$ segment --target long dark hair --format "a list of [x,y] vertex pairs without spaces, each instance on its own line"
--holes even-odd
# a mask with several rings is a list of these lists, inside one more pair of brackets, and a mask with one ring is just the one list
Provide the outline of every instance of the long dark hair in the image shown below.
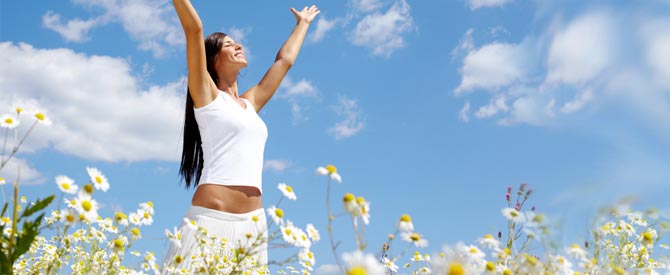
[[[192,186],[197,186],[201,176],[204,162],[203,158],[202,141],[197,122],[195,118],[194,109],[194,103],[190,94],[190,90],[187,85],[184,126],[183,131],[183,148],[180,168],[179,173],[187,189]],[[204,40],[206,55],[207,71],[214,82],[217,86],[219,81],[215,66],[216,62],[216,58],[223,44],[223,40],[227,35],[221,32],[216,32],[211,34]]]

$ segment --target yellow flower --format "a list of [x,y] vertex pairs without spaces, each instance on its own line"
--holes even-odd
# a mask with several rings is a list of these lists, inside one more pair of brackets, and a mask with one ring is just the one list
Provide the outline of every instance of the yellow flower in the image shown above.
[[42,112],[38,112],[40,111],[36,112],[35,112],[34,116],[37,120],[40,123],[48,126],[52,124],[51,120]]

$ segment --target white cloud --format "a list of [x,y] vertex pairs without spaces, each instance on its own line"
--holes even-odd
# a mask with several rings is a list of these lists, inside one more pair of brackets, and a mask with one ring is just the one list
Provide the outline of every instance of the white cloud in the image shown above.
[[[670,60],[670,35],[667,31],[670,26],[670,16],[656,16],[645,7],[639,7],[631,11],[608,6],[568,16],[545,10],[539,11],[540,16],[550,16],[537,22],[549,22],[536,33],[529,34],[517,44],[493,42],[471,50],[463,59],[460,71],[462,75],[461,82],[454,92],[458,94],[479,89],[489,92],[490,104],[476,107],[478,118],[491,118],[495,114],[505,113],[498,121],[502,126],[523,123],[538,126],[561,125],[565,126],[596,121],[595,117],[614,110],[635,119],[637,123],[665,136],[670,136],[670,100],[668,94],[670,83],[670,68],[665,60]],[[503,96],[508,104],[508,111],[495,107],[494,100]],[[471,32],[467,32],[459,47],[454,50],[471,47],[468,43]]]
[[318,99],[318,90],[310,81],[303,78],[299,81],[295,82],[287,75],[282,81],[279,87],[279,91],[277,95],[278,98],[287,99],[291,107],[291,110],[293,125],[308,119],[304,106],[307,102],[303,99],[311,99],[313,100]]
[[[15,156],[6,163],[4,167],[0,171],[0,177],[4,178],[7,184],[12,184],[18,179],[20,184],[39,184],[45,182],[46,180],[41,174],[27,163],[25,159],[18,158]],[[6,155],[2,160],[6,160]]]
[[549,50],[547,64],[548,62],[547,82],[551,83],[560,82],[568,84],[579,85],[596,77],[611,65],[612,61],[616,58],[615,54],[617,42],[614,37],[616,28],[611,15],[603,12],[595,12],[578,18],[554,35]]
[[340,271],[338,266],[333,264],[323,264],[325,265],[321,265],[316,269],[315,274],[320,275],[331,275],[336,274]]
[[470,108],[471,106],[469,101],[467,102],[466,102],[459,112],[459,117],[462,121],[467,122],[469,122],[470,118],[469,117]]
[[403,35],[416,29],[413,19],[410,13],[410,5],[404,0],[398,0],[384,13],[376,12],[366,15],[362,20],[358,22],[350,38],[354,45],[366,47],[372,49],[373,55],[384,56],[388,57],[395,51],[405,46],[405,41]]
[[467,0],[467,2],[471,9],[474,10],[481,8],[489,7],[502,6],[512,1],[513,0]]
[[561,109],[562,112],[568,114],[573,113],[583,108],[586,104],[592,100],[593,100],[593,91],[591,90],[584,90],[574,99],[571,101],[565,103]]
[[345,118],[328,129],[328,133],[338,140],[352,137],[360,132],[364,128],[363,115],[362,111],[358,105],[358,102],[354,99],[349,99],[345,97],[341,97],[339,100],[339,105],[335,109],[336,113]]
[[462,56],[460,55],[471,53],[474,49],[474,44],[472,36],[474,29],[470,28],[466,32],[461,39],[458,46],[451,51],[452,58],[456,58]]
[[67,41],[74,42],[83,42],[89,40],[89,37],[87,35],[90,29],[97,25],[101,22],[100,18],[85,20],[75,19],[69,20],[65,25],[61,21],[60,14],[56,14],[52,11],[48,11],[42,18],[42,24],[47,28],[57,32]]
[[357,12],[370,12],[379,9],[382,5],[382,3],[378,0],[351,0],[350,2],[354,11]]
[[272,160],[266,160],[264,164],[264,169],[267,170],[273,170],[278,172],[282,172],[284,171],[292,165],[291,162],[284,160],[274,159],[270,159]]
[[644,46],[644,52],[645,58],[649,66],[652,70],[656,81],[663,87],[670,91],[670,66],[668,62],[670,59],[670,31],[670,18],[663,19],[653,19],[641,25],[641,35],[642,43]]
[[494,100],[493,100],[487,105],[480,107],[478,111],[475,114],[476,117],[481,119],[491,117],[495,115],[499,112],[507,112],[509,109],[505,101],[506,100],[504,96],[501,96]]
[[332,30],[335,26],[338,20],[338,19],[327,20],[327,18],[323,15],[317,20],[316,25],[316,29],[312,32],[308,38],[308,41],[313,42],[317,42],[322,40],[328,32]]
[[115,22],[120,23],[128,34],[139,43],[138,48],[145,51],[151,51],[157,57],[163,56],[170,46],[183,44],[183,35],[178,22],[173,15],[173,7],[168,1],[162,0],[73,0],[74,3],[97,10],[103,10],[102,14],[92,19],[85,21],[78,19],[72,19],[63,25],[60,21],[60,15],[50,11],[43,16],[43,24],[47,27],[56,31],[69,41],[83,41],[87,32],[94,26],[100,26]]
[[[0,63],[7,65],[0,67],[0,90],[9,92],[0,94],[0,106],[11,106],[18,103],[29,109],[44,109],[53,122],[53,126],[36,128],[26,142],[25,153],[46,148],[53,148],[58,151],[90,160],[117,161],[163,160],[174,161],[179,160],[185,86],[182,80],[162,86],[153,86],[143,89],[133,75],[127,60],[105,56],[90,56],[67,49],[37,49],[27,44],[6,43],[0,43]],[[28,123],[24,123],[19,127],[28,127]]]
[[460,70],[462,77],[461,83],[455,90],[455,95],[478,88],[496,90],[527,78],[530,65],[527,44],[522,44],[492,43],[472,51],[463,59],[463,65]]

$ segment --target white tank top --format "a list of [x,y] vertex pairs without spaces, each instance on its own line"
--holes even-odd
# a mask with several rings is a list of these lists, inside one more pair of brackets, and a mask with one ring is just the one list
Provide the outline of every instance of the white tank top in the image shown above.
[[250,101],[242,98],[247,106],[245,110],[232,96],[225,92],[219,90],[217,97],[209,104],[199,108],[194,108],[195,118],[198,124],[201,137],[204,163],[199,184],[211,184],[241,186],[252,186],[258,188],[262,193],[262,174],[264,149],[268,134],[266,125],[256,112]]

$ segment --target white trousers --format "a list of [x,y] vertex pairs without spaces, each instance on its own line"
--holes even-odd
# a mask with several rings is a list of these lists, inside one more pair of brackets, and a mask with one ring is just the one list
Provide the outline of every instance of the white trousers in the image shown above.
[[[245,244],[251,243],[246,235],[250,233],[254,236],[252,240],[262,233],[265,242],[254,250],[260,257],[259,265],[267,265],[267,222],[264,209],[262,208],[246,213],[238,214],[225,212],[197,206],[191,206],[185,215],[185,218],[195,221],[196,225],[207,229],[210,235],[226,239],[228,244],[238,247],[240,243]],[[186,222],[183,222],[178,231],[181,235],[181,247],[171,243],[163,261],[163,268],[167,267],[174,259],[177,255],[181,255],[184,261],[180,266],[184,267],[188,266],[190,257],[198,251],[198,246],[196,238],[196,231],[187,225]],[[255,215],[258,221],[253,221]]]

